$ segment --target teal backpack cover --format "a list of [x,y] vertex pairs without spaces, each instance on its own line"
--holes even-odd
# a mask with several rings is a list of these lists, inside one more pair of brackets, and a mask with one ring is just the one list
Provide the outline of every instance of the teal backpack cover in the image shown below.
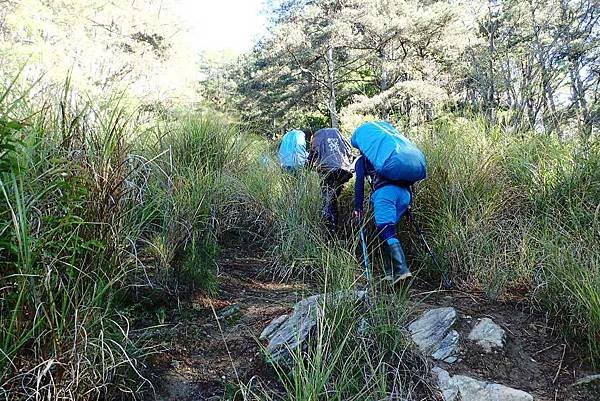
[[306,145],[305,133],[299,130],[291,130],[284,135],[281,141],[279,152],[279,157],[281,166],[296,169],[304,166],[307,160],[308,156]]
[[426,178],[426,163],[425,156],[417,146],[404,136],[390,123],[386,121],[365,122],[355,130],[351,139],[352,145],[360,150],[363,155],[369,160],[377,172],[389,180],[412,183],[422,180]]

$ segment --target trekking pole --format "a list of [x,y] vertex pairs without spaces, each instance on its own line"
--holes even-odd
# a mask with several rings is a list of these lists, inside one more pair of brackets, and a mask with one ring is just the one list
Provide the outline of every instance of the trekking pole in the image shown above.
[[407,211],[408,218],[420,237],[428,253],[438,268],[442,273],[442,284],[445,289],[452,289],[453,285],[452,281],[447,272],[442,269],[435,254],[427,241],[424,233],[420,226],[417,222],[410,208]]
[[369,260],[366,240],[365,238],[364,231],[362,225],[361,225],[359,229],[359,235],[362,247],[365,272],[365,277],[368,283],[372,282],[371,281],[371,277],[369,267]]

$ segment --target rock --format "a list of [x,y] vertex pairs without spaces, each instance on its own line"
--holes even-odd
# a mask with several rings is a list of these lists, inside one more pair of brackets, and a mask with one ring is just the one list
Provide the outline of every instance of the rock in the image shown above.
[[456,321],[456,313],[455,308],[447,307],[430,310],[426,312],[418,319],[410,324],[409,327],[413,339],[422,351],[427,352],[433,350],[446,335],[451,327]]
[[600,385],[600,374],[595,374],[597,375],[590,375],[576,381],[573,385],[573,386],[577,386],[584,385],[596,382],[596,383]]
[[436,367],[431,370],[443,395],[444,401],[533,401],[533,396],[526,392],[505,386],[501,384],[485,382],[467,376],[459,375],[451,376],[446,370]]
[[260,335],[259,339],[261,340],[265,340],[270,337],[273,333],[275,331],[276,331],[287,318],[289,316],[286,314],[278,317],[271,321],[271,323],[264,329]]
[[459,334],[456,330],[452,330],[439,342],[437,349],[430,355],[435,359],[444,361],[448,363],[452,363],[456,362],[457,358],[455,354],[458,347]]
[[409,325],[409,329],[413,340],[422,352],[438,360],[443,360],[449,363],[456,361],[456,354],[458,347],[459,334],[455,331],[450,329],[455,322],[457,317],[456,310],[451,307],[444,307],[430,310],[426,312],[418,319]]
[[371,330],[371,326],[365,317],[361,317],[358,324],[357,330],[357,334],[362,337],[368,335],[370,328]]
[[362,301],[366,298],[366,291],[355,291],[353,292],[340,292],[329,295],[315,295],[302,300],[295,305],[293,311],[288,315],[281,316],[273,320],[262,332],[260,338],[262,340],[269,340],[266,350],[268,362],[282,366],[291,367],[294,361],[294,357],[298,351],[304,351],[307,346],[307,340],[310,334],[317,324],[319,319],[322,315],[324,302],[334,306],[340,302],[350,300],[355,302]]
[[468,337],[470,340],[475,342],[483,348],[485,352],[489,353],[494,349],[499,349],[503,348],[506,334],[504,329],[503,329],[489,318],[482,318],[471,331]]
[[231,305],[219,311],[219,319],[227,319],[234,316],[234,315],[238,315],[240,312],[240,307],[237,305]]
[[315,295],[301,301],[296,304],[292,313],[280,322],[278,329],[272,331],[271,335],[265,337],[269,339],[267,350],[267,358],[269,362],[290,366],[293,362],[293,353],[303,346],[311,330],[316,326],[319,315],[319,303],[321,299],[321,295]]
[[435,366],[432,370],[433,375],[436,380],[438,387],[442,393],[443,399],[445,401],[453,401],[457,400],[458,392],[459,392],[458,387],[454,385],[451,378],[449,373],[445,370]]

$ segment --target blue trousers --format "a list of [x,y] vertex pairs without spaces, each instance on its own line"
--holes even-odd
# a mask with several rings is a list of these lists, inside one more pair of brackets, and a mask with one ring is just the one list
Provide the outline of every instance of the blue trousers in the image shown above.
[[371,199],[374,209],[374,214],[376,225],[379,227],[385,225],[391,224],[395,225],[397,223],[407,210],[411,200],[411,195],[409,190],[405,188],[393,185],[388,185],[378,189],[372,194]]

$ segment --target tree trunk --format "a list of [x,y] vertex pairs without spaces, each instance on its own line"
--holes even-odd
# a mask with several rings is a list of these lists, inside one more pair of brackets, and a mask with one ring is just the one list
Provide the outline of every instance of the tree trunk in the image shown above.
[[542,75],[544,95],[545,111],[543,115],[545,129],[547,129],[548,133],[552,133],[556,132],[559,138],[562,138],[562,132],[559,124],[557,120],[558,116],[554,99],[554,90],[551,84],[548,72],[546,68],[542,66]]
[[590,113],[582,83],[581,81],[579,60],[574,55],[571,70],[570,68],[571,87],[573,102],[576,106],[582,133],[587,137],[591,134]]
[[486,106],[488,117],[491,123],[495,122],[496,110],[496,95],[495,78],[496,80],[494,62],[496,55],[495,37],[497,28],[497,22],[494,18],[491,11],[492,9],[492,3],[490,0],[489,9],[489,14],[487,30],[488,38],[488,77],[489,81],[486,96]]
[[[579,26],[578,31],[573,32],[567,29],[565,37],[567,56],[567,60],[570,61],[569,75],[572,99],[572,105],[576,110],[581,133],[586,137],[590,137],[592,130],[590,109],[586,97],[586,91],[582,84],[581,73],[582,67],[581,63],[586,54],[574,51],[572,44],[575,39],[584,39],[585,33],[581,31]],[[561,15],[563,23],[567,26],[572,23],[569,11],[569,2],[565,0],[560,1],[561,9]],[[588,10],[593,13],[593,7]]]
[[557,119],[556,105],[554,99],[555,95],[551,80],[552,78],[551,73],[552,67],[547,65],[552,56],[551,53],[552,48],[544,45],[540,37],[540,32],[544,31],[544,27],[536,18],[536,7],[531,7],[531,21],[533,29],[533,33],[535,56],[541,76],[541,102],[544,106],[541,114],[544,132],[551,134],[556,132],[560,138],[562,135]]
[[[386,66],[387,55],[383,46],[379,52],[379,57],[381,65],[381,71],[379,81],[379,85],[380,93],[382,93],[389,89],[390,85],[389,74],[388,70]],[[379,112],[381,117],[387,121],[390,117],[391,107],[388,100],[381,104]]]
[[379,85],[380,87],[380,92],[382,92],[386,91],[389,87],[389,81],[388,72],[386,66],[386,53],[384,47],[382,47],[379,52],[379,56],[381,64],[381,72]]
[[330,115],[331,125],[332,128],[339,128],[339,118],[337,110],[334,73],[333,46],[329,45],[327,52],[327,63],[328,91],[329,89],[328,98],[328,107]]

